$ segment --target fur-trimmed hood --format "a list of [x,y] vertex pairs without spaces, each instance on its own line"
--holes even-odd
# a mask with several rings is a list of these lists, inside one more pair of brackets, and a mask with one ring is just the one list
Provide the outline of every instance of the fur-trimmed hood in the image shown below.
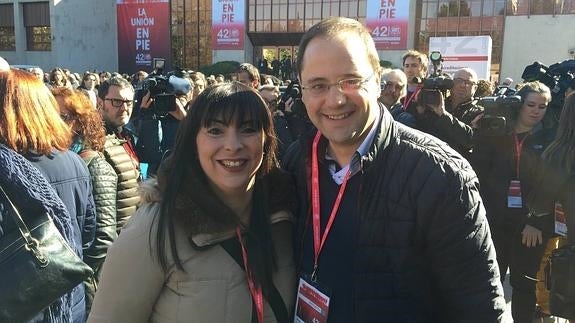
[[161,200],[161,193],[159,188],[158,183],[156,178],[152,178],[142,182],[139,187],[140,201],[140,205],[158,202],[162,201]]

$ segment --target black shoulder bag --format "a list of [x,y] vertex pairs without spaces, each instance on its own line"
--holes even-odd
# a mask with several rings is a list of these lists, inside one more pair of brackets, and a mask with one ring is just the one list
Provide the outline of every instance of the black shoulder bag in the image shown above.
[[76,286],[93,274],[92,269],[81,260],[66,242],[48,214],[40,214],[30,217],[29,223],[25,223],[17,209],[0,185],[0,200],[6,200],[4,212],[10,215],[16,225],[17,229],[10,232],[0,238],[0,322],[23,322],[28,321],[56,300],[70,291]]
[[[278,323],[289,323],[289,317],[287,309],[285,304],[279,292],[273,283],[271,285],[270,294],[267,300],[275,316]],[[241,254],[241,246],[236,238],[232,238],[227,240],[220,243],[223,248],[234,260],[234,261],[245,271]],[[257,323],[257,316],[255,306],[254,304],[252,307],[252,323]]]

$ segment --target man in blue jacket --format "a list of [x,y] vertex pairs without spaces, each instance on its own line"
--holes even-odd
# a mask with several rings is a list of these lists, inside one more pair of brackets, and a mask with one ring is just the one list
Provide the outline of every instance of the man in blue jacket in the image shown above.
[[295,245],[300,277],[296,313],[297,318],[305,322],[502,322],[505,305],[494,249],[475,174],[466,160],[443,142],[394,122],[389,112],[377,102],[380,92],[380,73],[379,58],[369,31],[360,23],[351,19],[338,17],[324,20],[314,26],[302,37],[297,58],[297,66],[304,102],[310,119],[317,129],[291,146],[286,157],[286,169],[294,174],[299,194]]

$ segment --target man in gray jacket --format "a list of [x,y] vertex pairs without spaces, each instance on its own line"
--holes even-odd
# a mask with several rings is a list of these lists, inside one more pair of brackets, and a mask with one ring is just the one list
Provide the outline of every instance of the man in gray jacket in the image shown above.
[[138,184],[140,178],[139,165],[139,161],[134,148],[134,137],[130,130],[125,127],[129,120],[131,115],[134,103],[134,90],[131,84],[126,80],[120,77],[112,77],[101,84],[99,88],[98,95],[97,106],[105,123],[107,136],[104,150],[104,154],[108,162],[114,169],[118,177],[117,194],[117,203],[116,207],[117,215],[117,232],[119,232],[130,216],[134,214],[139,203]]

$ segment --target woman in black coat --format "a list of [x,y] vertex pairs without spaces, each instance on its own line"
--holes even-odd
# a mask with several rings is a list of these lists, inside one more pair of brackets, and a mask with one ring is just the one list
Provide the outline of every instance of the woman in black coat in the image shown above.
[[472,163],[479,177],[482,196],[484,200],[497,254],[497,259],[503,280],[508,268],[510,272],[510,282],[513,288],[512,305],[512,312],[514,320],[519,323],[526,322],[531,323],[536,301],[535,292],[535,281],[528,278],[535,277],[547,240],[552,234],[549,216],[530,217],[526,205],[525,198],[532,189],[540,155],[551,141],[553,137],[552,131],[543,128],[541,122],[551,99],[550,88],[539,82],[528,82],[517,93],[521,98],[522,104],[508,128],[508,133],[502,136],[480,137],[472,154]]
[[575,245],[575,195],[575,94],[571,94],[566,99],[561,115],[555,139],[544,152],[542,158],[542,173],[536,189],[533,193],[533,198],[530,199],[529,204],[532,213],[536,214],[549,213],[561,217],[560,212],[555,212],[562,208],[565,222],[558,220],[559,231],[566,229],[567,235],[568,245]]

